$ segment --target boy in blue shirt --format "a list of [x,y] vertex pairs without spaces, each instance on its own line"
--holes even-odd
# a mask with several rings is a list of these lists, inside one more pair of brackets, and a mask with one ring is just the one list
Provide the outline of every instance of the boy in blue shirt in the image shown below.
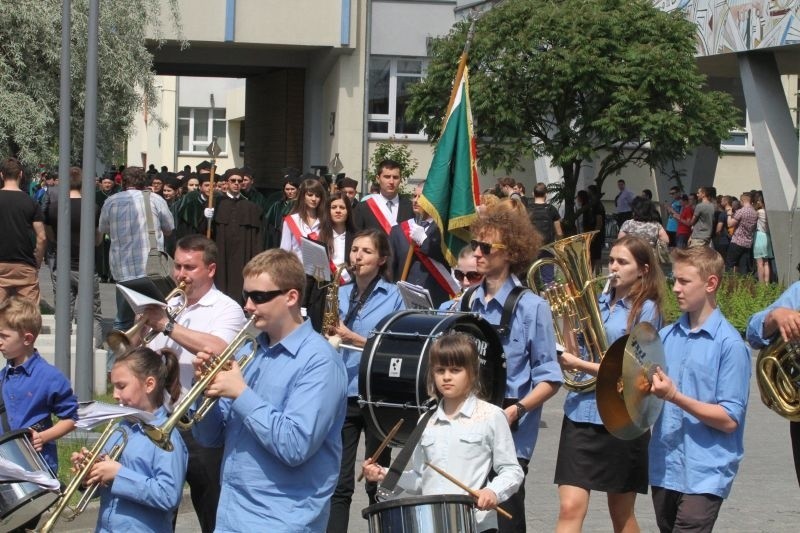
[[674,292],[683,315],[677,321],[659,331],[665,353],[666,369],[659,368],[653,376],[652,393],[666,401],[653,429],[649,450],[649,474],[657,523],[662,533],[682,530],[711,531],[724,498],[728,496],[743,455],[743,438],[751,369],[750,353],[737,330],[724,318],[716,304],[716,294],[724,268],[723,258],[708,246],[673,251]]
[[[34,343],[41,329],[42,321],[38,306],[29,300],[15,295],[0,303],[0,351],[8,363],[0,371],[0,388],[2,395],[0,410],[0,433],[26,428],[30,430],[30,439],[35,449],[40,452],[54,474],[58,471],[56,440],[74,429],[78,410],[77,399],[72,390],[69,380],[56,368],[45,361],[34,347]],[[25,526],[35,527],[37,518]],[[53,425],[52,415],[60,419]]]

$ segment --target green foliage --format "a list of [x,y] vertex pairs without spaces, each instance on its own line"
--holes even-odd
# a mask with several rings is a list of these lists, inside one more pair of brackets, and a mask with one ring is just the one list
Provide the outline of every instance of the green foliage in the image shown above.
[[[746,276],[735,274],[724,274],[717,295],[717,302],[721,311],[726,318],[743,336],[750,316],[772,304],[786,288],[779,284],[766,284],[760,283],[752,276]],[[674,293],[671,292],[671,283],[664,304],[665,323],[675,322],[681,314]]]
[[[58,163],[60,67],[62,2],[58,0],[24,0],[16,2],[0,2],[0,40],[3,44],[0,48],[0,155],[15,155],[30,167],[41,163],[54,168]],[[98,58],[97,154],[100,159],[108,158],[114,147],[121,146],[129,135],[134,114],[140,112],[144,101],[155,102],[158,98],[152,70],[152,55],[147,48],[144,37],[149,21],[161,21],[162,0],[129,0],[100,3]],[[88,23],[88,0],[73,0],[71,19],[71,157],[74,162],[81,161],[86,91],[85,82]],[[167,0],[176,33],[181,33],[175,0]]]
[[[681,159],[698,145],[717,146],[736,123],[732,101],[728,95],[709,90],[695,63],[695,27],[676,13],[661,12],[646,0],[507,0],[482,16],[476,23],[469,59],[472,106],[479,142],[479,164],[483,170],[501,168],[511,172],[524,157],[550,156],[564,174],[563,197],[573,199],[582,161],[600,156],[595,182],[599,184],[630,164],[659,168]],[[434,41],[426,77],[413,88],[407,117],[422,124],[432,138],[438,138],[459,56],[465,45],[469,22],[457,23],[448,35]],[[565,202],[566,218],[572,219],[573,202]]]
[[370,167],[372,170],[371,180],[374,181],[378,173],[378,168],[381,162],[388,159],[395,161],[400,165],[401,176],[403,182],[414,175],[418,166],[418,161],[413,156],[407,145],[390,141],[379,143],[374,151],[370,160]]

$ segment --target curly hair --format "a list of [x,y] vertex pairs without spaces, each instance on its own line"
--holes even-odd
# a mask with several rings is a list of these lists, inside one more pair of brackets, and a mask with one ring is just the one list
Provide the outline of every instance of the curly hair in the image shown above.
[[541,234],[534,228],[522,203],[511,200],[502,200],[494,205],[488,206],[470,227],[471,234],[476,237],[488,231],[494,231],[498,234],[499,242],[505,245],[510,263],[510,272],[515,273],[521,273],[536,258],[543,241]]

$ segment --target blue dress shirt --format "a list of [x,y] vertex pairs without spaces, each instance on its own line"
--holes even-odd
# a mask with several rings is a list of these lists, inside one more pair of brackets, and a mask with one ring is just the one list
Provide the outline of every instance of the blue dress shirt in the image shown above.
[[[380,320],[393,312],[404,309],[402,298],[395,285],[381,278],[377,283],[372,292],[358,312],[356,316],[348,327],[356,333],[364,337],[368,338]],[[348,381],[347,393],[348,397],[357,397],[359,393],[358,376],[362,352],[342,349],[342,357],[346,366]],[[350,298],[355,286],[355,282],[339,287],[339,318],[343,322],[350,308]]]
[[746,332],[747,341],[755,348],[761,348],[772,342],[779,334],[779,332],[768,338],[763,336],[764,324],[765,320],[768,314],[774,309],[783,307],[795,310],[800,310],[800,281],[794,283],[777,299],[768,307],[763,310],[752,315],[749,320]]
[[724,317],[717,308],[700,327],[691,332],[687,314],[683,314],[677,322],[662,329],[660,335],[664,345],[667,373],[681,393],[702,402],[720,405],[739,426],[730,434],[710,427],[671,402],[665,402],[662,412],[653,427],[649,450],[649,477],[651,485],[689,494],[712,494],[723,498],[727,497],[743,454],[743,437],[751,370],[751,354],[738,332]]
[[[556,358],[556,345],[551,311],[546,301],[528,290],[518,301],[510,325],[510,333],[501,337],[507,364],[506,397],[518,399],[524,397],[539,383],[543,381],[561,384],[563,380],[562,372]],[[504,304],[511,290],[515,285],[513,277],[509,277],[491,300],[486,301],[484,282],[474,291],[469,310],[477,313],[493,325],[500,325]],[[517,457],[530,460],[537,440],[542,407],[528,411],[519,421],[518,428],[513,434]]]
[[282,340],[271,346],[265,333],[259,334],[257,355],[243,372],[248,388],[235,400],[222,398],[203,420],[194,425],[193,434],[204,446],[224,446],[220,497],[216,522],[216,532],[254,532],[258,531],[309,532],[324,531],[327,524],[331,497],[338,479],[341,460],[341,431],[346,409],[346,373],[340,357],[327,340],[313,330],[310,321],[306,321]]
[[[8,363],[0,372],[0,379],[3,383],[2,392],[10,428],[1,428],[0,433],[13,430],[23,429],[39,424],[37,431],[41,432],[53,426],[51,414],[60,419],[78,420],[78,409],[77,398],[73,392],[69,380],[55,367],[43,359],[38,352],[34,352],[23,364],[13,367]],[[54,473],[58,472],[58,462],[56,442],[52,441],[44,444],[41,454]]]
[[[627,324],[631,308],[631,302],[627,300],[618,300],[611,309],[614,302],[613,293],[599,295],[598,302],[607,340],[609,346],[615,341],[628,333]],[[574,422],[586,422],[599,425],[603,424],[597,409],[595,390],[585,392],[569,392],[564,405],[565,415]],[[662,325],[661,319],[657,312],[657,307],[653,301],[647,300],[643,305],[637,322],[649,322],[658,330]]]
[[[99,487],[100,505],[96,527],[98,533],[138,532],[171,533],[173,515],[181,501],[188,460],[188,451],[178,431],[173,431],[170,436],[174,451],[166,451],[155,445],[142,430],[140,424],[123,419],[119,426],[127,435],[127,443],[118,461],[122,464],[110,487]],[[154,424],[159,425],[167,419],[167,411],[162,407],[155,412]],[[117,432],[109,441],[104,449],[105,454],[123,438]]]

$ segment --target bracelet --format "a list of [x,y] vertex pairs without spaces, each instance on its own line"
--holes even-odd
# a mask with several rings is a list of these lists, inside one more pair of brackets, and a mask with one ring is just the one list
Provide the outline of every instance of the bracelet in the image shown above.
[[518,419],[522,417],[527,411],[527,408],[520,402],[518,402],[513,405],[516,407],[517,411],[517,417]]

